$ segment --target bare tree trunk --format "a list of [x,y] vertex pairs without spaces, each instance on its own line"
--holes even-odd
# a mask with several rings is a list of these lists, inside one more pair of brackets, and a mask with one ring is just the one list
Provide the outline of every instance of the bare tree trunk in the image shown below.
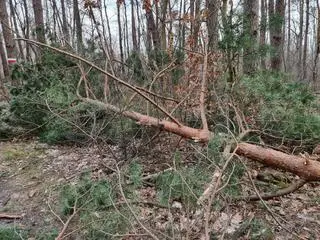
[[302,67],[303,49],[302,45],[303,43],[303,34],[304,16],[304,0],[300,0],[302,1],[299,1],[299,30],[298,47],[298,67],[298,71],[299,77],[301,80]]
[[124,16],[125,20],[124,29],[124,37],[125,35],[124,39],[126,40],[124,40],[126,52],[126,54],[125,58],[127,58],[128,57],[130,53],[129,36],[129,32],[128,28],[129,29],[128,25],[127,8],[126,2],[124,2],[124,12],[125,12]]
[[[30,38],[30,28],[29,15],[27,3],[26,1],[28,0],[23,0],[24,13],[25,17],[25,22],[24,37],[28,39]],[[30,47],[28,43],[26,43],[26,59],[31,60],[32,58],[31,54],[30,53]]]
[[194,24],[193,31],[194,29],[193,36],[193,42],[194,40],[193,49],[191,50],[197,51],[198,45],[198,37],[200,28],[200,24],[201,12],[200,14],[201,1],[199,0],[195,0],[195,11]]
[[169,0],[164,0],[160,2],[161,4],[161,14],[160,18],[161,28],[161,49],[164,50],[167,48],[167,43],[166,38],[167,40],[166,27],[166,18],[168,6]]
[[139,49],[140,49],[141,45],[140,46],[141,42],[141,36],[142,38],[141,30],[140,26],[143,25],[141,20],[139,11],[140,9],[139,5],[139,1],[137,0],[136,1],[135,3],[136,7],[136,14],[138,23],[137,26],[137,30],[138,36],[137,41]]
[[[4,45],[5,45],[4,40],[2,36],[2,32],[0,32],[0,54],[2,66],[3,74],[4,72],[4,77],[8,77],[10,74],[9,68],[6,56],[6,51]],[[1,84],[0,82],[0,87],[2,87]]]
[[306,0],[306,13],[305,11],[306,17],[305,29],[304,40],[303,57],[302,64],[303,72],[302,79],[305,80],[306,80],[307,76],[307,57],[308,41],[309,23],[309,16],[310,4],[309,0]]
[[33,4],[33,6],[35,21],[36,29],[35,29],[37,36],[37,40],[44,43],[45,41],[45,32],[44,23],[43,12],[42,1],[40,0],[32,0]]
[[68,24],[66,14],[65,4],[65,0],[60,0],[62,15],[62,25],[63,35],[64,35],[63,37],[67,43],[68,41],[69,43],[70,39],[68,27]]
[[318,67],[317,69],[319,59],[320,51],[320,4],[318,0],[317,3],[317,16],[318,14],[317,23],[317,31],[316,46],[316,50],[314,62],[313,69],[313,86],[314,90],[317,90],[317,87],[320,86],[319,81],[317,85],[318,69]]
[[[108,40],[109,48],[111,48],[112,44],[112,39],[110,26],[109,19],[107,12],[106,0],[105,2],[104,0],[104,11],[106,19],[108,34]],[[111,49],[110,50],[110,54],[113,55],[113,53]]]
[[[19,37],[20,37],[18,25],[16,17],[15,10],[13,3],[13,1],[11,0],[9,0],[10,10],[10,11],[12,18],[15,30],[16,36]],[[25,59],[24,51],[23,50],[22,43],[19,41],[17,44],[19,48],[20,57],[23,59]]]
[[4,0],[0,0],[0,19],[3,32],[4,41],[7,54],[7,58],[15,58],[15,45],[13,39],[12,29],[11,29],[9,21],[9,17],[7,11],[6,1]]
[[137,33],[136,24],[135,15],[134,4],[134,0],[130,0],[131,2],[131,22],[132,32],[131,36],[132,34],[133,51],[135,52],[139,52],[139,48],[137,38]]
[[251,74],[255,72],[257,68],[256,61],[258,37],[259,17],[259,1],[257,0],[245,0],[243,10],[244,8],[244,15],[243,19],[244,27],[245,43],[246,47],[244,49],[243,65],[243,69],[245,74]]
[[[266,0],[261,0],[261,4],[260,8],[261,14],[260,31],[260,47],[264,48],[266,44],[266,32],[267,22],[266,5]],[[264,55],[262,56],[261,57],[261,68],[264,70],[266,70],[266,56]]]
[[185,44],[185,21],[183,21],[183,16],[185,16],[186,12],[186,1],[180,0],[180,5],[179,18],[178,35],[178,44],[179,48],[184,48]]
[[206,3],[208,11],[207,23],[208,35],[208,50],[211,51],[217,51],[218,47],[219,35],[219,24],[218,17],[221,0],[206,0]]
[[286,58],[287,64],[286,63],[287,69],[287,70],[291,69],[291,62],[290,58],[291,46],[291,0],[288,0],[288,22],[287,26],[288,31],[287,40],[287,54]]
[[[120,10],[121,2],[118,0],[117,3],[117,13],[118,29],[119,45],[120,53],[120,57],[122,64],[124,61],[123,47],[122,42],[123,44],[122,34],[121,17]],[[122,68],[123,70],[123,65]]]
[[77,44],[78,52],[82,53],[83,49],[82,29],[82,25],[81,24],[79,8],[78,4],[78,0],[73,0],[73,10],[75,26],[76,30]]
[[147,29],[149,36],[151,36],[154,49],[160,49],[160,40],[159,33],[156,27],[155,20],[153,14],[153,13],[151,10],[151,6],[146,8],[145,9],[146,13]]
[[280,71],[282,68],[283,60],[282,56],[283,40],[283,30],[282,32],[284,21],[285,7],[284,0],[276,0],[276,5],[274,10],[274,0],[269,0],[269,26],[270,30],[271,46],[273,47],[273,51],[274,51],[271,57],[271,69],[273,70]]

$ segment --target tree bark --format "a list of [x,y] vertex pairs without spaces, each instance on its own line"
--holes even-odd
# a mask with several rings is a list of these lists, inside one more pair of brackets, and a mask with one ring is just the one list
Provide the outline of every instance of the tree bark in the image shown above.
[[35,19],[35,23],[36,29],[35,29],[37,36],[37,40],[40,42],[44,43],[45,41],[45,30],[44,23],[43,12],[42,1],[40,0],[32,0],[33,4],[34,15]]
[[286,65],[288,70],[291,69],[291,61],[290,57],[291,47],[291,0],[288,0],[288,16],[287,27],[288,31],[287,36],[287,50]]
[[197,142],[208,142],[211,137],[211,133],[209,131],[202,129],[198,129],[190,127],[183,125],[179,125],[173,122],[166,120],[164,120],[153,117],[136,112],[132,111],[124,111],[116,106],[93,99],[85,98],[80,97],[83,101],[94,105],[107,110],[111,110],[114,112],[122,114],[122,115],[131,119],[137,121],[137,124],[158,128],[158,129],[173,133],[186,138],[191,139]]
[[[23,4],[25,19],[24,18],[25,22],[24,21],[25,27],[23,29],[24,37],[28,39],[30,38],[30,30],[29,13],[27,4],[27,0],[23,0]],[[31,60],[32,58],[29,44],[27,42],[26,44],[26,59]]]
[[245,41],[244,43],[245,45],[244,49],[243,66],[243,70],[245,74],[252,74],[256,71],[257,67],[256,63],[257,61],[256,57],[257,53],[258,34],[259,20],[259,1],[257,0],[245,0],[243,10],[244,8],[244,17],[243,21]]
[[215,51],[218,49],[219,33],[219,24],[218,17],[221,0],[207,0],[206,3],[208,11],[207,23],[208,35],[208,50],[211,51]]
[[83,49],[82,29],[82,25],[81,24],[79,8],[78,4],[78,0],[73,0],[73,10],[75,25],[76,29],[77,43],[77,48],[78,52],[82,53]]
[[[6,51],[4,46],[5,44],[4,45],[4,40],[2,36],[2,32],[0,32],[0,54],[2,66],[2,70],[3,70],[4,77],[8,77],[10,74],[9,68],[6,56]],[[5,81],[0,81],[0,87],[2,87],[2,83]]]
[[238,154],[260,162],[266,165],[270,166],[274,168],[278,168],[293,173],[306,180],[311,181],[320,181],[320,162],[316,161],[310,159],[297,156],[289,155],[282,152],[247,143],[239,143],[237,146],[236,153]]
[[274,9],[274,0],[269,0],[269,25],[270,31],[271,45],[273,49],[273,53],[271,56],[271,68],[272,70],[281,71],[283,63],[282,53],[283,43],[283,27],[284,21],[285,7],[284,0],[276,0],[276,5]]
[[0,0],[0,19],[3,32],[3,35],[6,49],[7,57],[8,58],[15,58],[15,44],[13,40],[13,36],[11,26],[10,28],[9,17],[7,11],[6,1],[4,0]]
[[317,16],[318,14],[317,23],[317,29],[316,46],[316,51],[314,60],[313,71],[313,86],[314,90],[317,90],[317,85],[318,69],[317,69],[320,52],[320,4],[318,0],[317,5]]
[[[266,43],[266,31],[267,23],[266,4],[266,0],[261,0],[261,4],[260,8],[261,14],[260,31],[260,47],[263,48],[265,47]],[[261,68],[264,70],[266,70],[266,56],[264,55],[259,57],[261,57]]]
[[66,14],[65,4],[65,0],[60,0],[62,15],[62,28],[65,41],[68,42],[70,41],[69,31],[68,28],[68,24]]
[[[19,33],[19,29],[17,21],[16,12],[13,2],[13,0],[9,0],[10,10],[11,15],[13,24],[14,26],[16,37],[21,37]],[[20,55],[16,54],[15,57],[16,59],[18,56],[21,57],[23,59],[25,59],[25,55],[23,50],[22,43],[20,42],[18,42],[19,52]]]
[[299,27],[298,44],[298,75],[301,80],[302,67],[303,49],[303,45],[302,47],[303,41],[303,34],[304,16],[304,0],[300,0],[302,1],[299,1]]
[[164,50],[167,48],[167,42],[166,25],[166,21],[167,11],[169,0],[164,0],[160,2],[161,4],[161,14],[160,18],[161,28],[161,49]]
[[153,45],[153,48],[159,50],[160,48],[160,40],[159,33],[156,27],[155,20],[153,14],[153,13],[150,8],[149,7],[145,9],[146,13],[147,28],[147,32],[148,32],[150,37],[151,37]]
[[306,18],[305,28],[304,39],[303,57],[302,64],[302,70],[303,68],[302,74],[303,72],[302,79],[305,80],[306,80],[307,76],[307,57],[308,41],[309,23],[309,19],[310,1],[308,0],[306,0],[306,12],[305,10]]
[[135,13],[134,4],[134,0],[131,0],[131,27],[132,29],[131,34],[132,38],[133,50],[135,52],[139,52],[139,47],[137,39],[137,31],[136,26]]

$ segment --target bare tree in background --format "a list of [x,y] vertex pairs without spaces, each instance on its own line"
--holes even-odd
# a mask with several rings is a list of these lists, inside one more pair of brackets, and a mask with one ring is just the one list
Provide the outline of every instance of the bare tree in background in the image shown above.
[[68,28],[68,24],[66,14],[65,4],[65,0],[60,0],[61,7],[62,19],[62,28],[65,41],[69,42],[70,40],[69,32]]
[[[267,11],[266,4],[267,0],[261,0],[260,7],[261,16],[260,27],[260,48],[264,48],[266,45],[266,39],[267,21],[267,16],[266,9]],[[261,69],[266,70],[266,57],[264,53],[261,57]]]
[[310,2],[309,0],[306,0],[306,12],[305,10],[306,18],[305,26],[304,41],[303,52],[302,67],[303,71],[302,72],[302,78],[304,81],[307,77],[307,58],[308,40],[309,26]]
[[13,40],[13,36],[12,31],[10,24],[9,17],[7,11],[6,1],[4,0],[0,0],[0,19],[3,32],[3,34],[5,45],[7,56],[7,58],[15,58],[15,44]]
[[[303,45],[302,47],[303,41],[303,34],[304,16],[304,0],[300,0],[302,1],[299,1],[299,27],[298,44],[298,64],[298,73],[302,73],[302,67],[303,49]],[[301,78],[301,76],[298,77]]]
[[45,41],[45,28],[43,14],[43,10],[42,1],[40,0],[32,0],[35,20],[36,29],[35,30],[37,36],[37,40],[44,43]]
[[[2,32],[0,32],[0,54],[2,66],[2,71],[0,72],[4,74],[3,78],[4,77],[8,77],[10,75],[9,68],[6,56],[6,51],[4,46],[5,44],[4,45],[4,40],[2,34]],[[0,87],[2,87],[3,81],[1,78],[0,81],[1,79],[0,83]]]
[[82,30],[82,26],[80,18],[80,14],[79,9],[78,0],[73,0],[73,10],[76,32],[77,42],[77,46],[78,52],[82,53],[83,47]]
[[254,73],[257,69],[257,52],[259,25],[259,0],[245,0],[243,4],[244,4],[244,14],[243,18],[244,30],[245,42],[243,62],[243,69],[244,73],[249,74]]
[[218,46],[219,36],[219,20],[218,16],[221,2],[220,0],[206,0],[206,3],[208,11],[207,23],[208,33],[208,49],[213,51],[217,50]]
[[137,37],[136,21],[135,17],[134,0],[130,0],[131,4],[131,32],[133,48],[134,51],[137,52],[139,51],[139,47]]
[[273,52],[271,55],[271,68],[272,70],[281,71],[283,63],[282,53],[283,43],[283,27],[284,21],[285,7],[284,0],[276,0],[276,3],[274,3],[274,0],[269,0],[269,23],[270,35],[271,47],[273,48]]

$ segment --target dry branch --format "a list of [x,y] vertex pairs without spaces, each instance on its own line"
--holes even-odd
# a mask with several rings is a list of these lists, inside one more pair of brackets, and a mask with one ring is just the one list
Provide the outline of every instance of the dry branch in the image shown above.
[[22,217],[22,215],[9,215],[11,214],[0,213],[0,219],[21,219]]
[[253,201],[257,201],[262,199],[264,200],[268,200],[277,197],[283,196],[291,193],[297,190],[306,184],[308,182],[305,180],[300,180],[296,182],[285,188],[280,189],[274,192],[260,194],[260,196],[256,195],[253,195],[245,197],[238,198],[235,200],[242,200]]

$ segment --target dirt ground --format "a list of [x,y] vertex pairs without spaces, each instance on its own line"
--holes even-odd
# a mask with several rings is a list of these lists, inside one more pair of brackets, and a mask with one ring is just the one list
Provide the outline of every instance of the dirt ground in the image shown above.
[[[57,216],[57,199],[59,186],[76,180],[83,171],[90,171],[98,177],[108,174],[108,167],[111,173],[113,167],[112,162],[117,156],[121,157],[120,149],[116,146],[108,146],[115,155],[108,153],[103,153],[97,147],[51,146],[34,141],[26,142],[0,142],[0,214],[17,215],[17,219],[0,218],[0,227],[17,227],[28,230],[28,239],[39,239],[39,233],[48,233],[54,229],[59,230],[63,227]],[[213,230],[219,232],[224,232],[225,234],[219,235],[218,239],[229,239],[227,234],[239,231],[247,232],[242,223],[251,218],[258,217],[273,228],[274,234],[267,239],[320,239],[320,183],[309,183],[297,191],[286,196],[267,201],[268,210],[263,204],[256,202],[241,202],[226,204],[226,206],[214,214]],[[152,166],[153,172],[166,168],[168,164],[161,158],[168,157],[168,153],[159,147],[153,148],[153,152],[149,152],[148,159],[148,166]],[[151,221],[164,221],[160,214],[166,215],[165,211],[159,211]],[[181,215],[177,220],[181,226],[183,219]],[[248,237],[235,238],[235,233],[232,239],[251,239]],[[146,188],[141,190],[143,196],[143,191],[150,191]],[[151,172],[151,168],[143,171]],[[69,239],[78,239],[71,236]],[[137,237],[132,239],[143,239]]]

